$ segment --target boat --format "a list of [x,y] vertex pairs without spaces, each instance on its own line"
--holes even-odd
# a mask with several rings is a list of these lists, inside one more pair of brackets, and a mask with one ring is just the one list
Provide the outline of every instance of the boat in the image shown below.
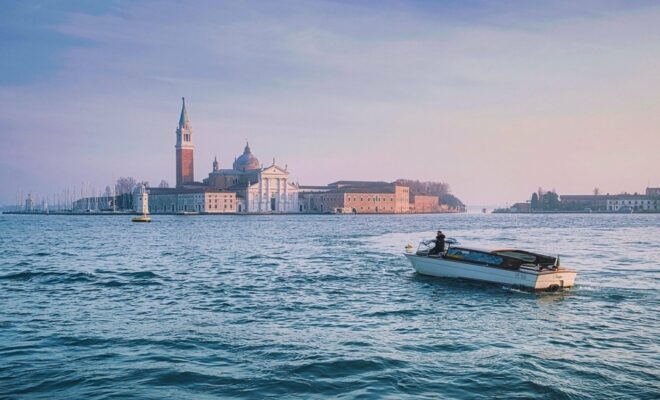
[[193,211],[180,211],[176,213],[178,214],[176,215],[188,216],[199,215],[199,212]]
[[144,214],[141,216],[140,216],[132,218],[132,222],[151,222],[151,218],[148,215]]
[[421,242],[416,252],[412,252],[412,246],[406,248],[405,256],[411,263],[416,272],[425,275],[440,277],[458,278],[495,283],[535,290],[554,291],[574,286],[577,271],[561,267],[559,256],[554,257],[517,249],[503,249],[491,251],[458,246],[458,242],[454,239],[447,239],[448,248],[443,253],[435,255],[430,252],[435,243],[434,239]]

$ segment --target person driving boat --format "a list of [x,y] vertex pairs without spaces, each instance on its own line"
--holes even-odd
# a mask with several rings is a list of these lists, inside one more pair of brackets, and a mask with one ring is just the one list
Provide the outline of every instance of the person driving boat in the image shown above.
[[437,238],[433,241],[435,242],[435,246],[429,251],[429,255],[440,255],[444,253],[445,249],[445,240],[446,236],[444,235],[442,231],[438,231],[436,237]]

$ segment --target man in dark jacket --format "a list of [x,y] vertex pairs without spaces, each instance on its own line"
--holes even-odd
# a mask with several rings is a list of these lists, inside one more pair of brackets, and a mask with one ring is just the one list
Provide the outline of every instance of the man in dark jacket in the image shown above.
[[441,232],[443,231],[438,231],[437,234],[435,241],[435,247],[428,253],[431,255],[438,255],[444,253],[445,249],[445,238],[446,236]]

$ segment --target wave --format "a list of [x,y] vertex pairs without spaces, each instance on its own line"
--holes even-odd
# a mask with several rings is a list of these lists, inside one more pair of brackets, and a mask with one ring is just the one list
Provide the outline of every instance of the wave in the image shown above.
[[72,273],[23,271],[22,272],[12,273],[0,276],[0,280],[19,281],[42,281],[45,283],[62,283],[85,282],[93,281],[96,278],[91,274],[80,272]]

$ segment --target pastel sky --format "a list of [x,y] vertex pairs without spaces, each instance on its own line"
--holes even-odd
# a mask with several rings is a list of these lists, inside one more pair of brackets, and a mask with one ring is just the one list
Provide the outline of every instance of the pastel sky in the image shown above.
[[305,184],[323,184],[342,179],[391,181],[401,177],[446,182],[466,204],[503,204],[523,200],[540,186],[567,194],[589,193],[597,186],[602,192],[643,191],[648,184],[660,186],[660,4],[656,1],[285,1],[4,1],[0,20],[0,204],[15,204],[18,190],[48,196],[85,181],[100,189],[122,175],[157,183],[162,179],[174,183],[174,146],[181,96],[185,96],[194,131],[196,180],[208,175],[214,155],[225,168],[242,151],[246,138],[262,163],[288,164],[293,180]]

